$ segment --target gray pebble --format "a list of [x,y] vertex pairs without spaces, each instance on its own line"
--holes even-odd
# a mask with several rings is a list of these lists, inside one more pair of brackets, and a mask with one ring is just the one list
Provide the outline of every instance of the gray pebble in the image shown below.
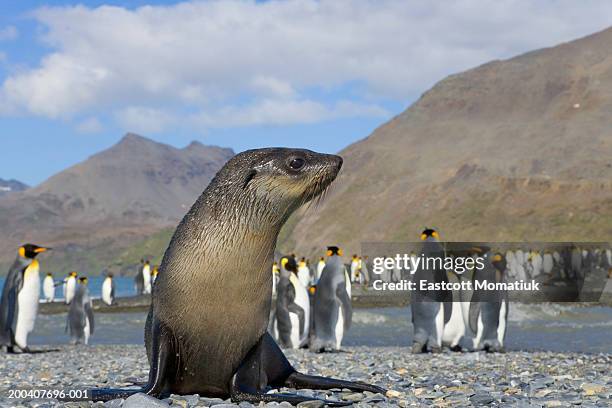
[[143,393],[137,393],[127,398],[124,402],[122,408],[166,408],[170,406],[165,402],[151,396],[147,395]]
[[323,406],[324,404],[324,402],[320,400],[310,400],[312,401],[307,401],[299,403],[297,406],[299,408],[319,408]]
[[495,400],[491,395],[487,394],[476,394],[470,397],[470,401],[475,405],[487,405],[491,404]]

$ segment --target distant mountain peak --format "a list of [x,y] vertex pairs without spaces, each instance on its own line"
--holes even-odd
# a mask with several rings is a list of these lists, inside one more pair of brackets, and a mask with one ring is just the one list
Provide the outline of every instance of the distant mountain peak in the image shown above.
[[29,186],[21,182],[14,179],[5,180],[0,177],[0,196],[6,195],[12,193],[25,190],[29,188]]
[[117,144],[118,145],[139,145],[155,143],[153,140],[137,134],[135,133],[128,132],[123,136]]
[[194,140],[190,142],[188,146],[185,147],[185,149],[192,149],[206,147],[203,143],[202,143],[198,141]]

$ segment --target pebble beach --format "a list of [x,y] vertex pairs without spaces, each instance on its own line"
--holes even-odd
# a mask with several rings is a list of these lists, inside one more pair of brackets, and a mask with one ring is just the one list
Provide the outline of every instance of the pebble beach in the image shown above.
[[[513,351],[500,354],[487,354],[483,352],[411,355],[407,347],[347,347],[344,352],[317,354],[304,350],[286,350],[287,356],[298,370],[307,373],[369,382],[387,388],[387,394],[356,393],[346,390],[317,391],[301,390],[296,392],[309,396],[347,401],[358,407],[381,406],[426,406],[449,407],[476,406],[557,407],[575,406],[590,407],[612,406],[612,354],[604,353],[593,354],[575,353]],[[66,402],[50,399],[21,399],[9,398],[12,389],[83,389],[95,387],[129,387],[147,381],[148,369],[144,348],[140,345],[97,345],[93,346],[36,346],[36,350],[52,351],[26,355],[2,355],[0,362],[0,407],[108,407],[119,408],[154,407],[252,407],[249,403],[234,404],[229,400],[214,399],[193,395],[180,396],[174,395],[162,400],[138,394],[124,400],[115,400],[104,403],[88,401]],[[323,402],[311,401],[298,406],[315,407],[323,406]],[[292,406],[284,402],[263,404],[259,406]]]

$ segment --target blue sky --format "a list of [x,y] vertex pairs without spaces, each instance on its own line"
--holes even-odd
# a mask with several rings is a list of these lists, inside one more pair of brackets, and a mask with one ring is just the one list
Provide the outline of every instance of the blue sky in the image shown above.
[[320,0],[254,2],[246,0],[181,2],[159,1],[1,2],[0,14],[0,178],[14,178],[33,185],[117,142],[128,130],[181,148],[193,140],[240,149],[270,146],[299,146],[332,153],[368,135],[373,129],[400,112],[443,77],[495,59],[507,58],[536,48],[550,46],[606,28],[611,24],[612,2],[555,0],[536,2],[517,0],[484,1]]

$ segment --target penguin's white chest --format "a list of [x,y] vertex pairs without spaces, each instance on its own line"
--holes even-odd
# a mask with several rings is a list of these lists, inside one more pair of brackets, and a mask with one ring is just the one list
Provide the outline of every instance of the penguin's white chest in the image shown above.
[[304,331],[300,334],[299,315],[290,312],[291,326],[291,338],[293,347],[300,347],[307,339],[309,331],[310,313],[310,302],[307,290],[296,277],[292,275],[290,279],[291,284],[294,286],[295,292],[295,296],[294,303],[304,310]]
[[336,349],[340,349],[343,338],[344,332],[344,317],[342,307],[340,307],[342,306],[338,307],[338,319],[336,323],[335,329]]
[[15,334],[15,341],[20,348],[27,348],[27,336],[34,328],[38,308],[40,289],[39,268],[37,263],[34,263],[28,267],[24,273],[24,277],[23,286],[17,297],[18,306],[18,310]]
[[442,340],[443,344],[452,347],[458,345],[466,330],[465,320],[463,314],[464,307],[463,303],[467,303],[467,307],[469,308],[469,303],[465,302],[452,302],[452,310],[450,319],[444,326]]
[[72,300],[74,296],[75,291],[76,279],[75,277],[70,277],[65,284],[64,288],[64,292],[65,302],[69,304]]
[[104,282],[102,288],[102,300],[109,306],[112,302],[111,294],[112,288],[112,283],[111,279],[107,278]]
[[308,287],[310,282],[310,271],[308,267],[304,266],[305,267],[300,267],[298,270],[298,278],[301,283],[304,287]]
[[55,287],[54,282],[52,277],[48,276],[44,278],[43,288],[43,292],[44,296],[47,301],[53,301],[55,294]]
[[88,316],[86,314],[85,318],[84,333],[83,332],[84,344],[86,345],[88,344],[89,338],[91,334],[90,331],[90,324]]
[[145,265],[142,272],[143,276],[144,288],[144,293],[151,293],[151,278],[150,267],[146,266]]
[[500,311],[498,328],[497,332],[498,336],[498,341],[503,348],[504,344],[506,328],[506,324],[507,307],[508,307],[507,303],[504,299],[501,303]]

